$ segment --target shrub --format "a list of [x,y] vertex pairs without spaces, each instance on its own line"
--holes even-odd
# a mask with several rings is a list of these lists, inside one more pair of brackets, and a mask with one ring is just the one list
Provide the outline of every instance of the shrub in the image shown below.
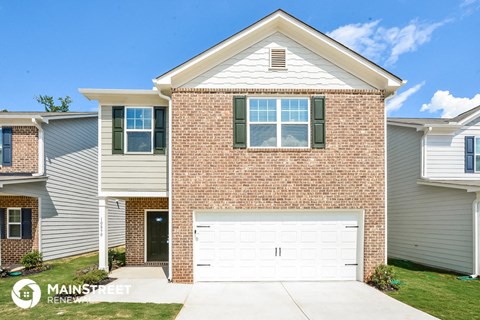
[[99,283],[103,280],[107,278],[108,278],[108,272],[107,272],[103,270],[95,269],[97,270],[92,270],[82,275],[78,275],[75,279],[75,281],[80,283],[83,284],[95,285]]
[[113,271],[112,270],[114,266],[119,267],[125,266],[126,262],[125,261],[125,253],[115,249],[110,249],[109,252],[108,257],[109,271]]
[[27,270],[41,268],[43,265],[43,257],[42,253],[37,250],[34,250],[24,255],[20,261],[20,262]]
[[398,284],[393,281],[395,277],[395,273],[392,266],[389,266],[384,264],[380,264],[375,268],[374,272],[371,277],[369,284],[375,287],[380,290],[384,291],[393,290],[398,290]]

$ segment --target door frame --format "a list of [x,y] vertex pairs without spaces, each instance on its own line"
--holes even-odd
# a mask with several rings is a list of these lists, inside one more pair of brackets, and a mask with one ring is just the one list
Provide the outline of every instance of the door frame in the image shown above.
[[167,261],[170,266],[171,261],[170,260],[171,254],[170,256],[171,248],[171,230],[170,228],[171,218],[169,214],[169,211],[165,209],[145,209],[144,212],[144,263],[150,262],[147,259],[147,216],[148,212],[158,212],[167,213],[167,214],[169,221],[169,230],[168,235],[169,241],[168,246],[169,248],[168,261]]
[[216,209],[208,210],[202,209],[204,210],[193,210],[192,229],[192,238],[193,244],[192,248],[193,278],[194,283],[198,282],[197,278],[196,253],[197,249],[195,229],[196,221],[196,215],[203,213],[228,213],[232,214],[239,213],[237,214],[248,213],[266,213],[270,214],[295,213],[301,214],[302,213],[320,214],[324,213],[336,213],[340,214],[345,213],[353,214],[357,215],[358,219],[357,244],[357,261],[358,263],[356,275],[356,281],[363,282],[364,274],[364,236],[365,214],[365,209],[294,209],[290,210],[280,209],[260,209],[256,210],[254,209],[242,210],[230,209],[222,210]]

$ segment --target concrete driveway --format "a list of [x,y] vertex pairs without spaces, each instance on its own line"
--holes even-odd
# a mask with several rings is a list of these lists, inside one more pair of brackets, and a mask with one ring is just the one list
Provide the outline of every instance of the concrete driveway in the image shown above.
[[358,320],[393,319],[411,319],[419,320],[436,318],[402,303],[374,289],[363,283],[353,282],[266,282],[220,283],[196,283],[193,287],[177,320],[233,320],[266,319],[284,320],[354,319]]

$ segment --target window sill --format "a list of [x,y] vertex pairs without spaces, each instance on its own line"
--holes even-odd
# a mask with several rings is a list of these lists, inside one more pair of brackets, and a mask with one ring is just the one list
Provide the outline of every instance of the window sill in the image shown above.
[[7,237],[6,240],[22,240],[22,238],[20,237]]
[[247,152],[290,152],[288,153],[295,152],[310,152],[313,150],[310,148],[247,148]]
[[284,67],[285,68],[281,67],[269,67],[269,69],[267,70],[272,71],[288,71],[288,68]]

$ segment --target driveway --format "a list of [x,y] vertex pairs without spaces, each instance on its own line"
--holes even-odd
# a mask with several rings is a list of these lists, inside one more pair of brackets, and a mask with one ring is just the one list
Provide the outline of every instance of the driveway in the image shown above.
[[436,318],[402,303],[374,289],[363,283],[351,281],[353,282],[257,282],[229,283],[196,283],[193,287],[177,320],[232,320],[267,319],[284,320],[354,319],[358,320],[393,319],[411,319],[419,320]]

